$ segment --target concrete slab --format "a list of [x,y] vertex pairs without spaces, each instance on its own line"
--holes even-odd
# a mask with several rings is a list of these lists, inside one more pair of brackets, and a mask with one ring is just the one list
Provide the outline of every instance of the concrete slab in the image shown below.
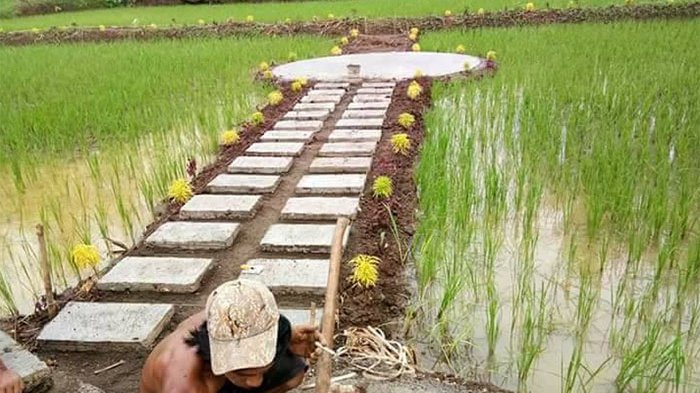
[[260,139],[263,142],[307,142],[315,132],[309,131],[287,130],[289,131],[268,131],[263,134]]
[[246,175],[224,174],[220,174],[207,185],[207,191],[211,193],[222,193],[224,194],[245,193],[249,194],[253,193],[258,194],[273,193],[276,189],[282,177],[273,175]]
[[369,94],[373,95],[378,94],[385,95],[389,95],[393,94],[394,88],[386,88],[366,87],[362,87],[357,90],[357,94]]
[[167,222],[161,226],[145,240],[146,245],[154,247],[174,249],[197,250],[217,250],[226,248],[230,246],[238,233],[239,228],[239,224],[235,223],[199,222],[180,222]]
[[424,75],[433,77],[458,73],[464,71],[466,62],[471,70],[483,67],[482,59],[477,57],[458,54],[427,52],[384,52],[382,53],[370,53],[323,57],[305,60],[284,64],[274,68],[273,73],[278,77],[284,80],[292,80],[296,78],[303,77],[324,81],[338,80],[348,77],[348,65],[355,64],[360,66],[359,78],[383,81],[407,79],[414,77],[416,70],[421,70]]
[[185,204],[180,210],[179,216],[183,219],[204,220],[221,219],[219,220],[242,219],[246,219],[254,216],[261,201],[261,195],[237,195],[207,194],[196,195]]
[[384,102],[391,99],[391,95],[358,95],[353,98],[352,102],[355,103],[378,102]]
[[384,118],[368,118],[370,119],[362,118],[364,119],[356,118],[341,118],[336,124],[336,128],[341,128],[364,129],[374,129],[381,128],[384,122]]
[[307,96],[342,96],[346,93],[346,89],[323,89],[315,88],[307,92]]
[[150,348],[155,340],[172,317],[174,310],[173,306],[168,304],[116,303],[104,303],[70,302],[53,320],[46,325],[38,337],[38,341],[45,349],[73,351],[94,351],[98,352],[129,351]]
[[320,157],[313,160],[309,169],[309,173],[367,173],[371,167],[372,157]]
[[97,282],[97,289],[109,291],[151,291],[158,292],[191,293],[199,289],[202,278],[213,265],[213,260],[205,258],[148,257],[126,257],[120,261],[105,275]]
[[330,142],[376,142],[380,140],[382,135],[382,131],[378,130],[346,129],[339,129],[334,131],[329,135],[328,140]]
[[292,220],[334,220],[340,217],[347,217],[351,219],[355,218],[359,205],[359,197],[293,197],[288,200],[281,213],[281,219]]
[[322,82],[322,83],[315,84],[314,89],[345,89],[349,88],[350,84],[349,82]]
[[228,166],[228,173],[235,173],[260,174],[281,174],[289,171],[293,163],[293,157],[252,157],[242,156],[237,158]]
[[[298,309],[280,308],[279,310],[280,314],[284,315],[290,322],[292,326],[302,325],[306,325],[311,324],[310,315],[310,308],[304,309]],[[312,323],[316,326],[320,326],[322,318],[323,310],[321,307],[316,307],[315,317],[315,321]]]
[[295,105],[292,109],[296,111],[308,111],[323,110],[334,111],[336,105],[331,102],[307,103],[302,102]]
[[342,96],[336,95],[328,95],[322,96],[312,95],[310,96],[305,96],[301,98],[301,103],[331,103],[338,104],[342,100]]
[[25,392],[39,390],[40,387],[49,387],[51,383],[51,371],[49,367],[35,355],[22,347],[4,332],[0,331],[0,359],[5,366],[17,373],[23,381],[25,385]]
[[257,268],[255,273],[252,274],[245,270],[241,271],[241,277],[262,282],[277,296],[282,295],[307,295],[324,296],[326,291],[328,280],[329,264],[329,260],[297,259],[255,259],[247,262],[246,265]]
[[[293,252],[322,253],[329,254],[335,230],[335,224],[274,224],[268,229],[261,242],[261,249],[265,252]],[[343,247],[346,244],[349,231],[349,227],[343,240]]]
[[382,101],[366,102],[354,102],[350,103],[347,109],[350,110],[376,109],[387,109],[391,103],[390,98]]
[[297,185],[295,190],[297,194],[319,194],[323,195],[338,194],[358,194],[363,191],[366,179],[366,174],[313,174],[303,176]]
[[347,110],[342,114],[342,118],[384,118],[386,114],[386,109],[363,109],[361,110]]
[[391,81],[388,81],[384,82],[366,82],[362,84],[362,88],[393,88],[396,86],[396,82]]
[[376,148],[376,142],[330,142],[324,144],[321,148],[318,154],[319,157],[330,157],[349,156],[353,157],[362,156],[373,156]]
[[283,120],[278,122],[277,122],[273,128],[275,130],[290,130],[311,131],[315,132],[321,130],[323,125],[323,121],[315,120]]
[[325,120],[329,116],[330,110],[315,110],[313,111],[307,110],[303,111],[291,111],[286,114],[282,119],[289,120]]
[[245,152],[246,155],[251,156],[280,157],[295,157],[301,155],[304,148],[304,142],[258,142],[252,144]]

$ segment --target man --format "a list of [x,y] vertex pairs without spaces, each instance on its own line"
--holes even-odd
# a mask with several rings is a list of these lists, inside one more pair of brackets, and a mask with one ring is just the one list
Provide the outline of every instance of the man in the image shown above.
[[6,367],[4,363],[0,359],[0,393],[21,393],[24,388],[23,382],[22,381],[18,374]]
[[270,393],[286,392],[300,385],[308,366],[306,360],[314,353],[316,341],[322,341],[321,335],[314,326],[301,326],[293,327],[285,317],[280,315],[273,294],[262,284],[251,280],[239,279],[222,284],[210,294],[204,311],[190,317],[181,323],[175,331],[158,344],[146,361],[142,372],[140,393],[239,393],[243,392]]

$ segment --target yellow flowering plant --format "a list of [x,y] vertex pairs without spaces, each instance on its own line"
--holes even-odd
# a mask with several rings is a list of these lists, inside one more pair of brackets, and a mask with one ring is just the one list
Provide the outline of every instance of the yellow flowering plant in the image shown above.
[[265,120],[264,115],[262,112],[258,111],[256,112],[254,112],[251,116],[251,122],[252,124],[257,126],[263,124]]
[[411,149],[411,141],[409,137],[406,133],[397,133],[392,136],[390,142],[391,142],[394,153],[403,155],[407,155],[409,150]]
[[359,35],[359,30],[355,28],[354,28],[350,30],[350,34],[349,34],[351,38],[357,38]]
[[482,16],[486,13],[485,12],[484,8],[479,8],[477,11],[477,15]]
[[490,51],[488,51],[486,57],[487,60],[492,62],[496,60],[496,52],[492,50]]
[[231,129],[226,131],[222,133],[220,137],[220,141],[221,145],[228,146],[232,145],[236,143],[240,140],[239,132],[235,129]]
[[409,33],[411,34],[418,35],[419,33],[419,29],[416,27],[414,27],[410,29]]
[[461,44],[456,47],[455,52],[459,54],[464,54],[466,50],[466,49],[463,44],[462,46]]
[[100,262],[100,257],[99,252],[95,246],[90,244],[76,244],[72,249],[70,254],[72,262],[81,269],[89,267],[95,268]]
[[192,187],[189,182],[185,179],[180,178],[173,181],[169,188],[168,193],[168,197],[173,201],[182,204],[186,202],[193,197],[193,191]]
[[254,22],[254,17],[252,15],[248,15],[247,17],[246,15],[246,22],[250,23]]
[[342,49],[338,46],[333,46],[330,52],[332,55],[337,56],[342,54],[343,53]]
[[200,19],[196,22],[200,25],[204,25],[206,22],[202,19]]
[[405,129],[408,129],[412,127],[415,122],[415,118],[412,114],[408,113],[401,113],[398,117],[397,122],[399,125]]
[[410,40],[415,42],[417,39],[417,34],[411,33],[410,33],[408,37]]
[[342,37],[340,40],[340,44],[344,46],[344,45],[348,45],[349,44],[349,40],[348,37]]
[[378,266],[382,262],[379,258],[369,255],[359,254],[349,261],[349,262],[352,267],[352,274],[348,279],[355,284],[366,288],[375,286],[379,278]]
[[384,199],[391,197],[393,193],[393,182],[390,177],[386,176],[378,176],[374,181],[372,187],[374,197]]
[[281,91],[277,90],[276,91],[270,92],[267,97],[270,105],[275,106],[282,102],[284,98],[283,94]]
[[448,18],[453,16],[451,15],[453,15],[451,10],[445,10],[444,12],[444,16]]
[[270,70],[270,64],[264,61],[260,63],[258,67],[261,72],[264,72]]
[[262,72],[262,78],[265,80],[270,80],[274,79],[274,75],[272,71],[271,70],[267,70]]
[[528,12],[534,11],[535,10],[535,6],[534,3],[530,2],[528,2],[525,7],[525,10]]
[[420,44],[416,43],[414,43],[411,48],[412,50],[412,51],[416,52],[420,52],[421,50]]
[[300,92],[303,88],[302,84],[298,81],[294,81],[291,85],[291,90],[294,92]]
[[423,90],[423,89],[418,82],[414,81],[409,84],[409,85],[407,89],[407,95],[410,99],[415,100],[422,94]]

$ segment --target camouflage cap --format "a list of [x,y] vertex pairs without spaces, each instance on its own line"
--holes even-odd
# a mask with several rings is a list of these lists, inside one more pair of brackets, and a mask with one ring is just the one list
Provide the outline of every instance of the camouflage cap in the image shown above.
[[231,371],[243,369],[264,367],[272,363],[276,352],[279,312],[273,295],[265,285],[256,281],[243,279],[239,279],[223,283],[211,293],[208,299],[206,308],[210,347],[212,372],[216,375],[221,375]]

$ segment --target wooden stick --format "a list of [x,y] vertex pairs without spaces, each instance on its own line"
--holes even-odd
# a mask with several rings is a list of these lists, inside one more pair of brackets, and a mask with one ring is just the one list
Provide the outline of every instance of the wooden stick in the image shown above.
[[[340,278],[341,262],[343,251],[343,242],[349,221],[346,217],[342,217],[337,220],[331,251],[327,290],[325,298],[324,309],[322,317],[322,334],[329,348],[333,347],[334,326],[336,307],[336,300]],[[316,393],[328,393],[330,388],[332,368],[330,354],[324,351],[321,355],[317,366]]]
[[[343,375],[331,378],[331,383],[341,382],[342,381],[353,378],[357,376],[357,372],[350,372],[350,373]],[[316,383],[312,383],[300,387],[301,390],[307,390],[316,387]]]
[[316,304],[315,302],[311,302],[310,307],[310,324],[314,326],[316,326]]
[[45,237],[44,228],[42,224],[36,224],[36,233],[38,241],[40,257],[40,265],[41,269],[48,314],[49,318],[53,318],[57,313],[57,305],[54,298],[51,276],[51,272],[48,260],[48,255]]
[[120,361],[111,365],[98,370],[96,370],[94,371],[94,375],[96,375],[109,370],[113,369],[122,365],[126,363],[124,360],[120,360]]

